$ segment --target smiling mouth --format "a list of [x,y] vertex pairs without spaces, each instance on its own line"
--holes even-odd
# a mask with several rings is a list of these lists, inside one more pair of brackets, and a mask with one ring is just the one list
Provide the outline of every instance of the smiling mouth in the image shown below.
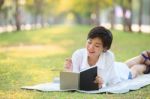
[[91,53],[96,53],[94,52],[88,52]]

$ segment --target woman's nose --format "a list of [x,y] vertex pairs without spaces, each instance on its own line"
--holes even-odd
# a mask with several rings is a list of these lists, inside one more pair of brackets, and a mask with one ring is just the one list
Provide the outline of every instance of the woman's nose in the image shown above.
[[91,45],[89,45],[89,49],[92,50],[94,49],[94,47],[91,43]]

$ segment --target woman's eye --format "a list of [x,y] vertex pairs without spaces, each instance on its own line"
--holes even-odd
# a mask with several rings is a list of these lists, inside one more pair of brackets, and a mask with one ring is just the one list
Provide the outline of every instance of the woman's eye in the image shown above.
[[92,44],[92,42],[88,42],[88,44]]
[[99,47],[101,46],[94,46],[98,48]]

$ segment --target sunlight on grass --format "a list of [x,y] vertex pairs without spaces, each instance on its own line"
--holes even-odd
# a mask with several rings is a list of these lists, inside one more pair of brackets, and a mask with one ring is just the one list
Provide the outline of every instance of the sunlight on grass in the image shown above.
[[74,41],[72,40],[63,40],[58,44],[66,46],[73,45],[74,43]]
[[8,57],[4,59],[1,59],[0,62],[2,64],[8,64],[9,62],[9,64],[18,62],[16,61],[15,61],[12,59]]
[[58,30],[58,27],[53,27],[55,28],[51,29],[51,32],[50,30],[51,34],[55,35],[55,34],[59,35],[57,34],[67,34],[65,35],[69,34],[68,30],[69,32],[69,27],[64,28],[61,26]]
[[[16,99],[17,96],[17,99],[23,99],[21,98],[28,99],[33,99],[32,93],[23,91],[19,91],[15,90],[17,91],[12,90],[10,91],[4,92],[0,91],[0,95],[1,99]],[[6,96],[6,94],[7,94],[7,95]]]
[[31,75],[32,75],[33,79],[32,77],[32,84],[43,82],[48,82],[52,81],[52,80],[55,75],[54,73],[49,70],[51,69],[36,68],[38,67],[32,66],[32,68],[30,68],[24,72],[26,73],[24,74]]
[[66,53],[66,49],[63,48],[63,47],[55,45],[30,45],[28,46],[24,45],[22,46],[18,46],[4,47],[0,47],[0,52],[5,52],[9,53],[9,56],[18,57],[38,57],[47,56],[51,55],[62,54]]

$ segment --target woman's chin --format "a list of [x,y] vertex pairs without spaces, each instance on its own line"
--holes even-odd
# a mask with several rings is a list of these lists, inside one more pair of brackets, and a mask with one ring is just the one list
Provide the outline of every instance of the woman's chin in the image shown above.
[[90,57],[93,57],[94,55],[94,53],[88,53],[89,58]]

